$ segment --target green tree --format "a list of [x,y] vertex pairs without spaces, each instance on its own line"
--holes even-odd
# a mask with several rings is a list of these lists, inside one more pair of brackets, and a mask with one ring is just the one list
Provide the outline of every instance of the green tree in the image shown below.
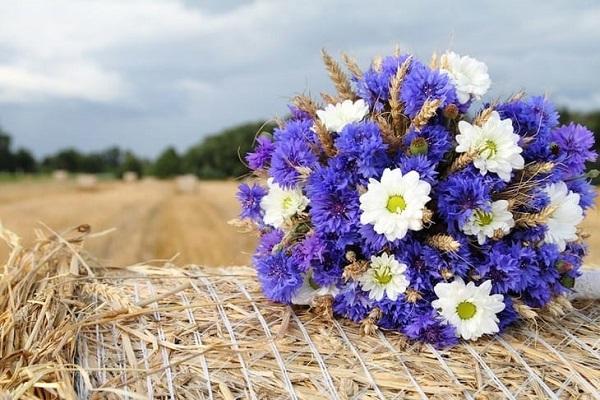
[[15,170],[19,172],[28,173],[32,173],[37,171],[37,164],[36,160],[31,153],[31,152],[24,148],[20,148],[14,155]]
[[138,158],[134,153],[130,151],[126,151],[123,156],[122,162],[119,168],[119,177],[122,177],[124,173],[129,171],[137,173],[140,178],[144,172],[144,161]]
[[164,179],[173,177],[182,173],[182,161],[176,150],[172,147],[169,147],[158,157],[154,164],[153,169],[153,174],[159,178]]
[[267,131],[274,129],[273,125],[262,122],[255,122],[240,125],[227,129],[215,135],[208,137],[197,145],[190,148],[185,154],[183,163],[185,171],[195,174],[200,177],[210,179],[219,179],[231,177],[239,177],[247,173],[248,169],[241,158],[252,148],[255,138],[260,132]]

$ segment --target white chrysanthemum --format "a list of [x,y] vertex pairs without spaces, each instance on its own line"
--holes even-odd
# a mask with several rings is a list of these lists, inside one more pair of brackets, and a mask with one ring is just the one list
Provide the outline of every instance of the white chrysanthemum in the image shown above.
[[479,99],[487,92],[491,85],[491,80],[488,74],[488,70],[486,64],[471,57],[467,56],[461,56],[453,52],[449,52],[442,55],[442,63],[443,67],[442,71],[446,72],[450,77],[455,87],[459,101],[464,104],[470,100],[471,96],[477,99]]
[[369,108],[364,100],[360,99],[355,102],[348,100],[338,103],[334,105],[330,104],[323,110],[318,110],[317,113],[318,118],[322,121],[328,131],[331,131],[339,133],[348,124],[360,121],[368,114]]
[[477,287],[472,281],[465,285],[463,279],[457,278],[451,283],[442,282],[435,285],[434,290],[438,298],[432,302],[432,307],[438,310],[441,316],[456,329],[458,335],[467,340],[474,340],[485,334],[491,334],[499,332],[497,313],[501,312],[505,307],[503,300],[503,295],[499,294],[490,295],[492,284],[489,279]]
[[303,284],[294,294],[291,299],[292,304],[303,305],[313,305],[313,300],[317,297],[323,296],[330,295],[335,297],[339,292],[339,289],[334,285],[325,286],[321,287],[314,282],[310,273],[306,273],[304,276]]
[[510,119],[501,120],[499,114],[494,111],[482,126],[473,125],[465,121],[460,121],[458,125],[460,133],[456,137],[458,144],[456,151],[460,153],[465,152],[474,153],[474,158],[473,163],[480,171],[483,176],[489,171],[498,174],[499,177],[506,182],[510,181],[512,169],[523,169],[524,165],[524,160],[521,155],[522,149],[518,144],[520,137],[514,133],[512,122]]
[[548,243],[552,243],[557,244],[561,252],[565,250],[567,242],[573,241],[577,239],[577,225],[583,221],[583,210],[579,204],[580,198],[579,194],[569,191],[565,183],[561,181],[547,186],[543,189],[550,199],[549,207],[554,210],[551,214],[546,223],[547,228],[544,240]]
[[476,235],[480,245],[484,244],[487,238],[493,238],[497,230],[501,230],[505,234],[509,233],[511,228],[513,228],[515,224],[512,213],[508,209],[508,201],[504,200],[499,200],[491,203],[491,211],[486,211],[479,209],[475,210],[467,221],[462,227],[463,232],[468,235]]
[[372,256],[370,266],[358,279],[362,289],[369,292],[369,298],[379,301],[385,296],[394,302],[397,299],[398,295],[405,292],[409,282],[404,273],[407,267],[406,265],[397,261],[394,256],[384,253],[380,256]]
[[305,209],[309,203],[309,199],[305,197],[300,189],[293,189],[289,190],[281,187],[273,181],[273,178],[269,178],[267,183],[270,191],[261,200],[260,205],[265,214],[263,220],[265,224],[270,225],[276,228],[280,227],[293,216]]
[[360,219],[362,225],[373,224],[375,232],[382,234],[390,241],[403,238],[409,230],[421,230],[423,226],[422,218],[425,205],[430,199],[429,195],[431,188],[430,184],[420,179],[420,175],[415,170],[403,175],[400,169],[385,169],[380,182],[371,178],[365,193],[360,196],[360,208],[362,212]]

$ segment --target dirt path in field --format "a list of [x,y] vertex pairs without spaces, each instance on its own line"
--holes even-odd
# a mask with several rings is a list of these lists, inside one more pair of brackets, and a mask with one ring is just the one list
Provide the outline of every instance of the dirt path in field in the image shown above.
[[71,182],[58,183],[50,182],[14,183],[5,184],[0,187],[0,218],[5,226],[19,234],[29,243],[33,238],[33,229],[40,220],[58,232],[83,223],[90,224],[95,232],[116,228],[115,232],[88,242],[87,246],[90,251],[110,264],[123,265],[154,259],[168,259],[178,254],[177,264],[190,263],[209,265],[247,264],[254,242],[254,237],[239,234],[225,222],[237,215],[238,208],[235,199],[235,182],[200,182],[195,193],[177,193],[173,182],[146,181],[128,184],[117,182],[102,182],[94,191],[81,191]]

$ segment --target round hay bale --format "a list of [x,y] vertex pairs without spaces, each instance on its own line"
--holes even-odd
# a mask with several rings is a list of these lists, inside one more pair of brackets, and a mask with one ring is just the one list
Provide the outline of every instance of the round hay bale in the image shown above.
[[81,190],[94,190],[97,188],[98,182],[96,175],[92,174],[78,174],[77,177],[76,181],[77,185],[77,188]]
[[60,169],[58,170],[54,170],[52,174],[52,179],[57,182],[63,182],[67,181],[69,177],[69,173],[65,170]]
[[0,236],[12,250],[0,284],[0,305],[4,317],[0,319],[0,354],[6,355],[0,364],[0,394],[7,398],[57,398],[280,399],[427,399],[597,398],[600,390],[600,363],[597,349],[600,332],[600,301],[579,301],[561,316],[540,312],[534,323],[518,323],[501,335],[464,343],[444,351],[425,345],[409,343],[397,332],[375,331],[368,336],[353,322],[326,318],[307,310],[273,303],[263,297],[252,268],[221,269],[143,265],[107,269],[82,250],[82,240],[91,230],[85,225],[59,236],[51,232],[30,250],[22,247],[17,236],[0,227]]
[[175,181],[176,185],[177,192],[182,193],[193,193],[197,190],[198,179],[195,175],[191,174],[187,174],[176,177]]
[[123,175],[122,180],[127,183],[131,183],[136,182],[139,180],[139,176],[137,172],[133,171],[126,171]]

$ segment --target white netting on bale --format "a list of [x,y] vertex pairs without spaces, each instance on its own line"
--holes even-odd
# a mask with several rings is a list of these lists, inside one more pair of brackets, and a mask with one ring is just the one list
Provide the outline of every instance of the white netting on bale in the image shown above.
[[493,337],[445,351],[406,342],[401,335],[391,332],[362,337],[359,327],[347,321],[325,320],[306,310],[277,305],[263,298],[250,268],[218,270],[140,265],[107,270],[81,250],[81,238],[87,233],[85,226],[64,238],[52,234],[32,250],[14,249],[0,283],[0,301],[5,310],[0,319],[0,394],[33,398],[231,399],[311,399],[542,398],[600,398],[600,302],[580,301],[563,317],[541,313],[533,322],[518,324],[499,337]]

